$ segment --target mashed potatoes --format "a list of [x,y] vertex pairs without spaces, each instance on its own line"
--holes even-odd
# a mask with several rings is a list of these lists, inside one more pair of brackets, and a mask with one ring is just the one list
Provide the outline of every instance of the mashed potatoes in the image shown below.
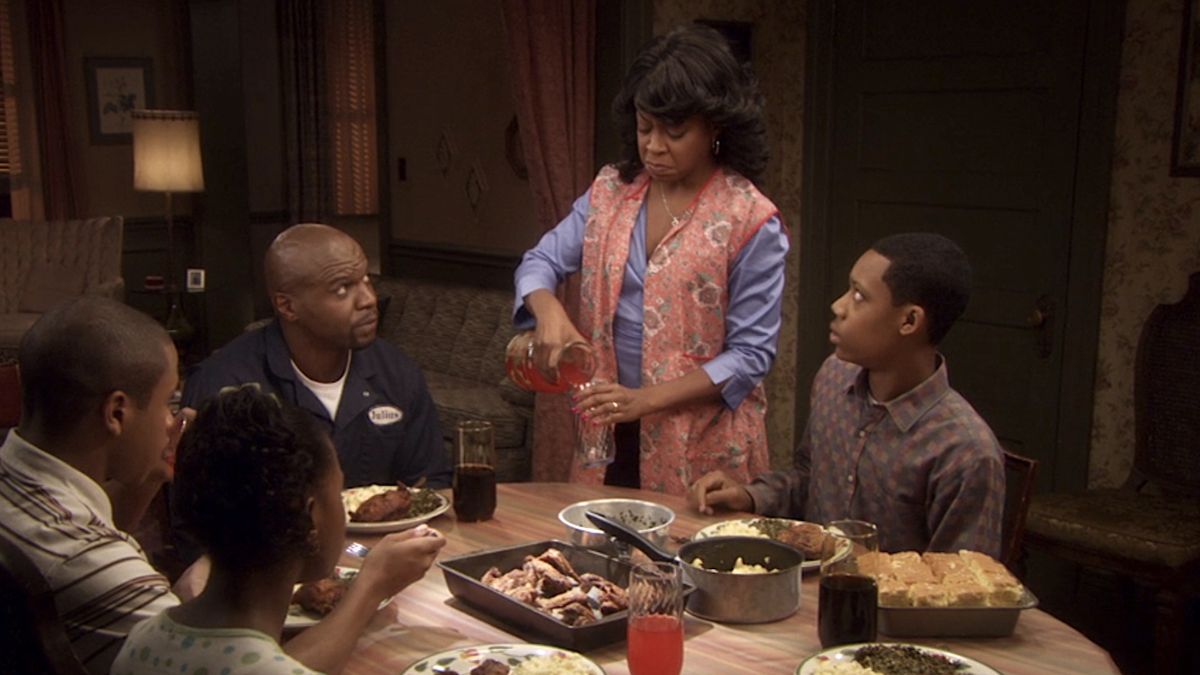
[[[704,566],[703,560],[698,557],[693,559],[692,566],[710,571],[737,574],[764,574],[776,571],[759,564],[751,564],[745,563],[741,557],[737,558],[732,569],[728,571],[709,568]],[[771,562],[767,558],[765,562]]]
[[558,653],[549,655],[531,658],[516,666],[510,671],[510,675],[592,675],[596,671],[585,658],[574,654]]
[[814,675],[879,675],[876,671],[866,667],[852,660],[842,661],[834,661],[830,660],[817,666],[813,671]]
[[357,510],[362,503],[374,496],[395,490],[398,487],[394,485],[370,485],[346,489],[342,491],[342,497],[347,513],[352,513]]
[[716,524],[708,531],[707,536],[748,536],[762,538],[766,538],[767,535],[748,521],[740,520],[733,520]]

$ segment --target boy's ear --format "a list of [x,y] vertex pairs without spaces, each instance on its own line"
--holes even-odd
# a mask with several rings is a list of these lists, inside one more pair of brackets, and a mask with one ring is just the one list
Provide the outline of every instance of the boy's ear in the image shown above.
[[107,395],[103,401],[101,411],[105,427],[112,436],[119,436],[128,422],[128,416],[133,402],[126,393],[120,390],[116,390]]
[[901,335],[914,335],[920,330],[925,328],[926,324],[927,318],[924,308],[917,305],[910,304],[905,307],[902,322],[900,329]]

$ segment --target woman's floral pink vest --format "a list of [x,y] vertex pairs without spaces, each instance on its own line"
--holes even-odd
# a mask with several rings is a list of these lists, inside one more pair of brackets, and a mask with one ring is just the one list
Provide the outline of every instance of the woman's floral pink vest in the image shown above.
[[[682,377],[722,352],[724,346],[728,272],[742,247],[778,209],[746,179],[730,170],[718,169],[697,197],[690,216],[669,231],[649,257],[645,278],[642,381],[643,387]],[[641,488],[683,495],[692,481],[717,468],[744,482],[770,468],[765,429],[766,398],[760,383],[734,411],[719,402],[694,404],[641,418],[640,433]],[[617,382],[612,323],[621,289],[633,228],[650,182],[645,172],[628,184],[621,181],[614,166],[602,169],[593,184],[582,255],[580,329],[595,347],[598,359],[596,378]],[[577,463],[571,467],[572,481],[601,483],[604,469],[585,469]]]

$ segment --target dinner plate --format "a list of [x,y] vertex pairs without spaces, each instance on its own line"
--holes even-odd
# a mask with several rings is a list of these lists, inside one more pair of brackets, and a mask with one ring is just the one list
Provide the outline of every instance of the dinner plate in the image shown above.
[[[858,649],[868,645],[864,644],[853,644],[835,647],[818,653],[810,657],[800,664],[793,673],[797,675],[814,675],[819,667],[827,663],[852,662]],[[964,668],[957,671],[963,675],[1001,675],[995,669],[967,657],[946,650],[906,643],[870,643],[893,646],[910,646],[928,654],[937,655],[960,662]]]
[[[429,512],[420,515],[393,521],[369,522],[354,522],[349,520],[350,511],[354,510],[365,498],[384,490],[395,489],[395,486],[370,485],[346,489],[342,491],[342,497],[347,510],[347,531],[354,533],[384,533],[405,530],[426,522],[448,511],[450,507],[450,500],[439,493],[430,491],[438,500],[438,506]],[[410,492],[417,492],[410,487]]]
[[[772,521],[790,524],[802,524],[815,525],[825,531],[822,526],[804,521],[781,518],[757,517],[749,518],[728,520],[706,526],[694,534],[692,539],[696,540],[719,536],[755,536],[765,538],[772,538],[755,527],[754,523],[761,521]],[[819,569],[820,565],[819,555],[812,555],[807,551],[803,551],[805,559],[801,566],[802,570],[810,570]]]
[[489,644],[453,649],[424,657],[401,672],[401,675],[430,675],[450,670],[465,675],[489,658],[514,668],[531,659],[538,658],[563,659],[574,659],[587,675],[605,675],[604,669],[589,659],[575,652],[549,646],[529,644]]

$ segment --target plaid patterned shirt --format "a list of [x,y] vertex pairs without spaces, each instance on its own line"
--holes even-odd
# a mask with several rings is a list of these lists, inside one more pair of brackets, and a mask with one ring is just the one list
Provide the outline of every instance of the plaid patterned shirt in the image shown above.
[[809,423],[796,453],[793,471],[763,474],[747,486],[758,513],[799,518],[820,523],[847,518],[870,521],[878,525],[880,550],[953,551],[966,548],[999,557],[1005,488],[1003,453],[989,426],[961,395],[950,388],[944,359],[931,377],[905,394],[883,404],[870,398],[866,370],[830,355],[813,381]]

